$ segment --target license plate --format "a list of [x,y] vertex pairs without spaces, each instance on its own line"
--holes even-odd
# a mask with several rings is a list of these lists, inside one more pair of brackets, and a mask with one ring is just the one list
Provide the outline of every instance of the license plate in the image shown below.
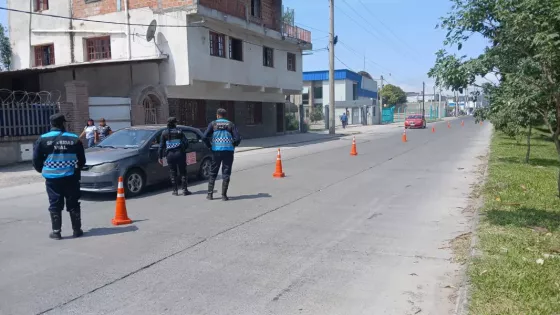
[[414,123],[410,123],[410,125],[414,126],[416,124]]

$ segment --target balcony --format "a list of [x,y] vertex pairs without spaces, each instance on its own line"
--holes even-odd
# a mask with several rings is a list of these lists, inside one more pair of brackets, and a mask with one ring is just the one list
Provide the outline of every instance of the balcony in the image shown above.
[[291,25],[284,23],[283,22],[282,35],[285,37],[294,39],[307,43],[311,43],[311,32],[307,30]]
[[[311,32],[307,30],[288,24],[282,22],[281,14],[282,9],[275,0],[261,0],[261,7],[258,13],[254,13],[249,1],[241,0],[229,0],[225,1],[211,0],[199,0],[193,5],[194,11],[191,12],[226,21],[225,16],[235,17],[255,26],[261,26],[278,32],[278,36],[282,35],[284,38],[293,39],[305,44],[311,44]],[[203,13],[207,10],[215,12],[215,15],[209,12]]]

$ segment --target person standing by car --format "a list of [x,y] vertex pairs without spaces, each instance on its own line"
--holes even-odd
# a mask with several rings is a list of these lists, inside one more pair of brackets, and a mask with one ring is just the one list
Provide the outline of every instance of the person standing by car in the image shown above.
[[102,117],[99,121],[99,125],[97,126],[98,142],[102,141],[107,137],[112,134],[112,130],[110,126],[106,125],[106,120],[103,118]]
[[348,115],[347,117],[346,112],[344,112],[341,117],[340,117],[343,129],[345,129],[347,125],[348,121]]
[[96,141],[98,136],[97,133],[97,128],[94,124],[94,120],[90,118],[89,120],[88,118],[87,124],[82,132],[79,137],[80,139],[84,137],[85,136],[88,146],[88,148],[94,146],[97,141]]
[[241,141],[236,126],[230,121],[226,119],[227,111],[221,108],[217,110],[217,119],[209,124],[204,134],[204,138],[207,145],[212,149],[212,167],[211,167],[207,199],[212,201],[215,182],[221,165],[222,165],[222,174],[223,178],[222,187],[222,201],[230,200],[227,195],[234,156],[235,147],[239,145]]
[[80,171],[86,163],[86,159],[83,145],[78,136],[65,130],[64,124],[66,121],[64,115],[60,114],[55,114],[50,117],[51,125],[51,131],[41,136],[35,144],[33,154],[33,165],[35,170],[43,175],[46,181],[46,189],[49,201],[49,210],[51,219],[52,231],[49,237],[53,239],[60,240],[62,223],[61,214],[65,204],[70,216],[74,237],[79,237],[83,235],[81,228],[80,187]]
[[163,131],[160,139],[159,154],[159,163],[163,166],[163,157],[165,152],[165,154],[170,171],[171,184],[173,189],[172,194],[176,196],[178,195],[178,185],[177,174],[181,176],[183,195],[186,196],[191,194],[188,188],[186,169],[186,151],[188,148],[188,140],[183,132],[177,128],[177,120],[173,117],[169,117],[167,125],[167,129]]

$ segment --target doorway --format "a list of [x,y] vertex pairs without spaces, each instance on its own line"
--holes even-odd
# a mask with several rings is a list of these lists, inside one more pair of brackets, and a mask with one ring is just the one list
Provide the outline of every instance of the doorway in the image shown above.
[[281,103],[277,103],[276,106],[276,118],[277,124],[276,122],[277,128],[277,133],[283,133],[284,131],[284,124],[285,120],[284,107],[285,104]]

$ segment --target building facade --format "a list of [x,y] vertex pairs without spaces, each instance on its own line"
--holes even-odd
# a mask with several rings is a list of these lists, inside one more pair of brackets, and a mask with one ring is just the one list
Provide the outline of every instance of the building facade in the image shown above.
[[[345,69],[340,70],[335,70],[334,76],[335,82],[335,113],[337,117],[342,115],[345,111],[349,113],[349,124],[362,124],[365,117],[370,124],[380,124],[379,109],[377,105],[378,93],[377,82],[372,79],[370,75],[364,72],[358,73]],[[331,102],[329,87],[329,70],[319,71],[303,72],[303,88],[301,94],[301,102],[304,108],[305,114],[305,118],[309,118],[310,114],[313,109],[321,108],[322,112],[328,112],[327,109]],[[337,119],[337,125],[341,124],[338,118]]]
[[[164,123],[169,115],[177,117],[180,123],[202,128],[215,118],[216,108],[223,107],[227,109],[230,117],[238,126],[243,137],[271,136],[284,132],[284,111],[285,95],[300,93],[302,85],[302,51],[311,49],[311,34],[307,31],[282,22],[282,0],[7,0],[8,7],[19,11],[9,13],[9,29],[13,53],[12,71],[37,70],[38,89],[48,91],[63,91],[70,81],[79,81],[81,86],[86,86],[89,97],[127,99],[130,106],[130,124]],[[90,110],[77,119],[85,120],[93,112]],[[106,110],[113,101],[105,101]]]

